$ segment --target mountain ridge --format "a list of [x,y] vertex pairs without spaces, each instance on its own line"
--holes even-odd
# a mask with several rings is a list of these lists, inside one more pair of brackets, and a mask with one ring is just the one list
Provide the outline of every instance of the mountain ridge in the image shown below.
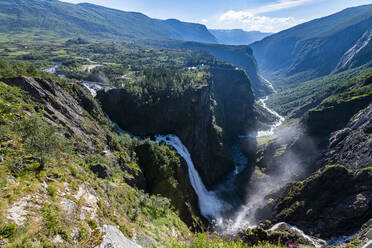
[[231,45],[248,45],[252,43],[260,40],[270,35],[272,35],[272,33],[266,33],[258,31],[245,31],[241,29],[209,29],[210,33],[212,33],[216,38],[218,43],[222,44]]
[[216,39],[207,29],[204,25],[195,23],[186,23],[179,21],[178,28],[185,28],[180,30],[173,28],[170,20],[161,20],[152,18],[138,12],[129,12],[87,3],[75,4],[67,3],[59,1],[35,0],[19,0],[11,1],[5,0],[0,3],[1,23],[0,32],[14,32],[19,33],[32,31],[31,28],[38,32],[38,29],[55,33],[59,33],[63,37],[73,34],[74,35],[85,36],[96,39],[102,36],[103,38],[128,39],[174,39],[187,40],[191,38],[195,41],[204,42],[215,43]]
[[313,20],[296,26],[265,38],[261,41],[256,42],[251,45],[258,63],[260,69],[267,75],[279,74],[283,77],[290,77],[296,75],[301,75],[295,79],[298,81],[309,80],[318,77],[330,74],[337,66],[341,58],[349,49],[353,47],[366,31],[372,24],[372,4],[346,9],[329,16]]

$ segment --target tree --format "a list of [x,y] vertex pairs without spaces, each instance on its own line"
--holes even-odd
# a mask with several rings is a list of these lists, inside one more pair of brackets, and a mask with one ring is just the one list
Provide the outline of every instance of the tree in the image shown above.
[[40,164],[39,170],[43,170],[46,164],[52,156],[56,157],[66,149],[67,145],[67,141],[58,133],[58,129],[54,126],[48,124],[44,121],[38,116],[34,116],[29,119],[22,121],[20,126],[26,151],[32,154],[34,158],[36,158]]

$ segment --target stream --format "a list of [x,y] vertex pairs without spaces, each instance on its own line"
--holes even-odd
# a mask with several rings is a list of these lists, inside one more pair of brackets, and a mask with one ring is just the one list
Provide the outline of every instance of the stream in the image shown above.
[[[179,137],[170,134],[168,135],[159,135],[155,136],[155,141],[159,143],[163,143],[174,148],[181,157],[185,160],[188,167],[188,173],[191,185],[196,193],[201,214],[213,224],[215,224],[216,231],[226,235],[233,235],[239,232],[243,228],[251,228],[255,227],[253,216],[257,207],[262,206],[264,197],[268,191],[264,190],[257,195],[252,195],[247,203],[239,202],[239,206],[234,202],[237,197],[237,193],[231,187],[235,182],[239,174],[244,170],[248,163],[247,159],[242,153],[240,149],[240,144],[234,145],[231,149],[235,165],[235,170],[219,185],[213,190],[209,191],[204,184],[192,160],[191,155],[188,150]],[[256,138],[268,136],[274,134],[276,128],[282,124],[284,118],[277,113],[266,106],[267,97],[260,100],[265,109],[279,118],[279,120],[271,126],[270,130],[258,132]],[[316,247],[321,247],[324,241],[308,236],[299,229],[293,226],[289,226],[292,231],[294,231],[310,242]],[[97,90],[103,89],[103,85],[92,82],[81,81],[80,83],[89,90],[94,98],[97,94]],[[120,134],[128,133],[122,129],[106,115],[107,119],[115,126]],[[275,230],[283,223],[278,223],[269,230]],[[241,137],[241,143],[249,137]]]
[[266,103],[269,98],[269,96],[266,96],[266,97],[259,100],[260,104],[261,103],[263,108],[264,108],[270,113],[277,117],[278,119],[271,127],[269,130],[261,131],[258,132],[257,137],[257,138],[270,136],[274,135],[275,131],[285,120],[285,118],[277,113],[277,112],[269,108]]

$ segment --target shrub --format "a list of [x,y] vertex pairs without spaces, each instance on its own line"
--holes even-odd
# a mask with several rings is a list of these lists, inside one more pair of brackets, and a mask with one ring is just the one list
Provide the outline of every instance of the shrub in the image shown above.
[[46,189],[48,193],[51,197],[54,202],[55,199],[57,190],[55,186],[51,185],[48,185]]
[[39,116],[35,115],[29,119],[22,121],[19,125],[19,129],[22,133],[22,137],[25,145],[26,151],[31,154],[33,154],[33,157],[37,159],[40,164],[40,170],[42,170],[51,157],[58,158],[62,152],[67,152],[71,149],[71,145],[58,133],[58,129],[42,120]]
[[17,227],[13,224],[4,224],[0,226],[0,236],[2,236],[4,238],[9,238],[13,236],[13,235],[17,233]]
[[50,235],[55,235],[59,234],[64,240],[68,240],[70,239],[69,234],[69,230],[68,232],[67,226],[63,219],[62,212],[59,207],[53,204],[48,204],[41,209],[42,215],[43,215],[44,223],[47,229],[47,233]]
[[98,226],[95,220],[91,219],[88,221],[88,225],[89,225],[91,229],[96,229]]

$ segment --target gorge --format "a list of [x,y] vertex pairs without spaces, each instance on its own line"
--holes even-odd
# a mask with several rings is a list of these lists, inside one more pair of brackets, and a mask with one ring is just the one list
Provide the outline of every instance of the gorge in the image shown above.
[[185,248],[234,248],[289,247],[370,248],[372,236],[372,82],[371,38],[372,4],[352,8],[275,33],[250,33],[240,30],[210,30],[203,24],[183,22],[175,19],[159,20],[140,13],[123,11],[91,4],[71,4],[55,0],[2,0],[0,7],[0,247],[152,248],[156,247]]

